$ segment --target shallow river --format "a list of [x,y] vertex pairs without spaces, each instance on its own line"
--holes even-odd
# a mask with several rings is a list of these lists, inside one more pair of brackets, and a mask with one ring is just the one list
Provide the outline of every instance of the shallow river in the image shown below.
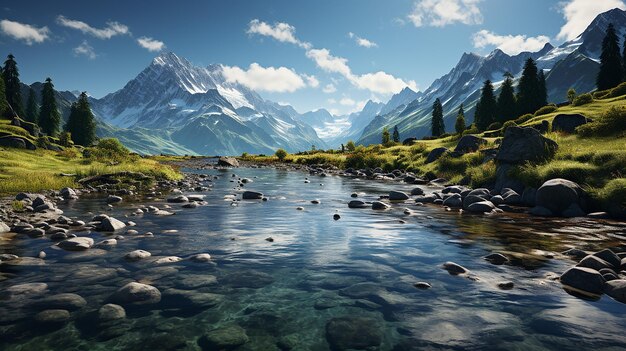
[[[344,345],[380,344],[370,349],[391,350],[454,349],[529,350],[617,350],[626,348],[626,306],[604,295],[599,301],[587,301],[567,294],[555,278],[575,262],[557,253],[571,247],[592,250],[617,246],[626,241],[626,227],[583,220],[548,220],[507,215],[482,216],[447,212],[440,206],[417,207],[414,203],[394,204],[390,210],[348,209],[351,192],[363,193],[361,198],[371,202],[392,189],[409,191],[414,186],[335,177],[310,177],[310,184],[303,181],[308,174],[271,169],[237,169],[235,174],[255,180],[244,188],[262,192],[269,198],[268,202],[225,199],[224,195],[235,194],[232,171],[196,171],[218,176],[206,198],[208,205],[188,210],[171,203],[175,216],[127,216],[142,203],[127,199],[108,213],[118,219],[135,221],[140,235],[127,235],[111,250],[92,248],[83,254],[49,249],[50,239],[0,238],[0,252],[35,257],[42,248],[49,254],[42,265],[0,266],[0,292],[15,284],[41,282],[49,286],[43,297],[61,293],[75,293],[87,300],[87,306],[72,312],[72,322],[53,328],[41,326],[33,321],[39,295],[18,300],[0,300],[0,350],[145,350],[199,349],[198,339],[211,330],[234,325],[242,327],[249,340],[239,350],[326,350]],[[127,309],[127,318],[114,323],[100,324],[94,314],[118,288],[133,280],[156,286],[165,296],[159,304]],[[82,199],[59,206],[66,215],[88,221],[95,214],[105,212],[104,199]],[[154,257],[177,256],[184,258],[203,252],[211,253],[213,263],[199,263],[186,260],[172,264],[154,265]],[[471,270],[469,276],[451,276],[440,265],[450,260]],[[501,252],[512,258],[511,264],[495,266],[482,258],[492,252]],[[123,256],[136,248],[150,251],[152,258],[128,263]],[[498,289],[498,283],[509,280],[516,285],[510,290]],[[422,291],[413,285],[423,280],[433,287]],[[172,288],[188,292],[167,297],[165,291]],[[99,241],[106,237],[95,231],[87,235]],[[164,207],[164,200],[143,203]],[[408,216],[402,212],[407,206],[414,212]],[[150,230],[155,237],[140,236]],[[342,215],[340,220],[332,220],[335,213]]]

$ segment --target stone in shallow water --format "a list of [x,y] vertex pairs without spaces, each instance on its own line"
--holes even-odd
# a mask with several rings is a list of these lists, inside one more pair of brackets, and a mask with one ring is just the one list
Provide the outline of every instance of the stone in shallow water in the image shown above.
[[484,257],[484,259],[493,264],[497,265],[501,265],[509,261],[507,257],[500,253],[492,253]]
[[86,250],[92,247],[95,241],[91,238],[85,237],[76,237],[72,238],[59,242],[58,245],[59,247],[65,250],[72,251],[81,251]]
[[84,298],[77,294],[71,293],[63,293],[43,298],[33,303],[33,307],[37,309],[58,309],[67,310],[71,311],[78,310],[86,306],[87,302]]
[[198,288],[217,284],[217,278],[212,275],[201,275],[195,274],[184,277],[177,285],[177,286],[183,289],[194,289]]
[[467,273],[468,271],[466,268],[453,262],[446,262],[443,264],[443,268],[448,271],[451,275],[457,275]]
[[0,293],[3,298],[9,298],[22,297],[36,295],[40,295],[46,293],[48,289],[48,285],[45,283],[26,283],[22,284],[19,284],[8,287],[5,291]]
[[237,325],[232,325],[216,329],[210,331],[201,337],[198,342],[203,350],[231,350],[243,345],[249,341],[249,339],[244,329]]
[[38,313],[34,318],[37,322],[45,324],[52,324],[63,323],[69,321],[70,317],[70,313],[66,310],[60,309],[49,309]]
[[147,258],[151,256],[151,253],[147,251],[143,250],[135,250],[130,252],[125,255],[125,258],[130,261],[136,261]]
[[191,260],[195,262],[209,262],[211,261],[211,257],[210,254],[206,253],[200,253],[202,254],[197,254],[190,257],[190,261]]
[[104,304],[98,311],[98,317],[100,321],[107,321],[119,319],[122,319],[126,317],[126,313],[123,307],[115,304]]
[[260,288],[273,283],[274,281],[273,277],[266,273],[258,271],[250,270],[245,271],[233,272],[219,279],[222,283],[222,284],[230,286],[234,288]]
[[560,280],[564,287],[579,293],[595,295],[600,295],[604,292],[605,280],[599,272],[593,269],[584,267],[573,267],[566,271],[560,278]]
[[426,289],[430,289],[432,285],[426,282],[418,282],[414,284],[414,287],[425,290]]
[[152,286],[135,282],[132,282],[127,284],[115,292],[110,298],[112,302],[118,303],[123,305],[128,304],[140,305],[141,304],[151,304],[160,302],[161,298],[161,294],[159,290]]
[[503,290],[509,290],[513,288],[514,287],[514,283],[510,281],[504,281],[506,282],[501,282],[497,284],[498,288],[502,289]]
[[166,256],[168,257],[164,257],[156,259],[153,263],[158,265],[163,264],[168,264],[175,263],[183,260],[182,259],[182,258],[175,256]]
[[212,307],[218,304],[222,301],[223,297],[222,295],[203,292],[196,290],[183,290],[171,288],[163,291],[163,296],[164,300],[179,307],[194,308],[205,308]]
[[620,279],[612,280],[606,283],[605,289],[605,293],[613,298],[619,302],[626,303],[626,280]]
[[374,349],[380,346],[383,337],[382,332],[383,329],[375,319],[367,317],[349,316],[344,317],[340,317],[329,320],[326,325],[326,338],[328,342],[333,350],[366,349]]

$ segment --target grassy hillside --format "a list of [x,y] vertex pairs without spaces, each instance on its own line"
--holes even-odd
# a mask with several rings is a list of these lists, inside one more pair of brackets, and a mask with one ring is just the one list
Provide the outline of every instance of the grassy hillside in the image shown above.
[[[564,106],[544,115],[526,117],[521,126],[529,126],[546,121],[551,124],[557,114],[581,114],[595,120],[586,127],[585,136],[549,132],[544,135],[557,142],[559,147],[554,159],[547,163],[517,167],[511,175],[529,186],[537,187],[549,179],[559,177],[569,179],[582,185],[600,200],[612,196],[626,185],[626,95],[615,96],[619,91],[611,93],[596,93],[596,97],[606,97],[581,106]],[[466,183],[476,187],[486,185],[494,181],[496,168],[495,161],[485,159],[484,149],[496,148],[496,143],[503,133],[502,129],[475,134],[489,141],[477,152],[469,153],[457,158],[447,155],[432,163],[426,164],[426,158],[432,150],[439,147],[454,148],[460,137],[455,135],[433,140],[420,140],[411,146],[397,145],[385,147],[381,145],[359,146],[352,152],[322,151],[288,155],[284,161],[288,163],[303,164],[329,164],[342,168],[373,168],[380,167],[385,170],[404,169],[420,175],[428,174],[448,179],[452,183]],[[259,162],[278,162],[275,156],[248,156],[243,159]],[[606,133],[595,133],[602,125]]]

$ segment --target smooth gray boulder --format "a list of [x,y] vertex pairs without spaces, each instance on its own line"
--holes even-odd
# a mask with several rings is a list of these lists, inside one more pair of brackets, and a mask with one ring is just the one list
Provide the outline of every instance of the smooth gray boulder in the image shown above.
[[557,178],[546,181],[537,191],[535,201],[536,206],[540,206],[548,209],[555,215],[561,216],[568,213],[567,210],[572,210],[572,206],[577,205],[583,212],[585,208],[585,193],[579,185],[566,179]]
[[364,201],[358,200],[353,200],[348,203],[348,207],[351,208],[364,208],[368,207],[366,203]]
[[605,286],[605,293],[613,298],[619,302],[626,303],[626,280],[622,279],[612,280],[607,282]]
[[552,158],[558,147],[557,143],[541,135],[536,129],[528,127],[521,127],[513,126],[507,128],[503,139],[496,157],[496,161],[505,163],[516,164],[521,164],[527,162],[537,162],[546,160]]
[[561,275],[560,280],[563,285],[573,291],[584,294],[600,295],[604,292],[605,280],[601,274],[596,270],[585,267],[572,267]]
[[593,256],[597,257],[605,261],[611,265],[614,269],[619,270],[622,262],[622,260],[619,256],[609,249],[605,249],[605,250],[600,251],[593,254]]
[[404,192],[400,191],[390,191],[389,194],[389,200],[392,201],[404,201],[409,199],[410,198],[409,195]]
[[478,213],[492,212],[496,208],[492,202],[486,200],[478,202],[475,202],[467,206],[466,210],[471,212]]
[[98,230],[106,232],[113,232],[122,229],[126,227],[125,223],[112,217],[111,217],[104,215],[101,220],[100,224],[97,227]]
[[475,152],[479,150],[481,146],[487,143],[487,140],[481,138],[474,135],[464,135],[459,141],[457,145],[454,150],[455,153],[463,154],[468,153]]
[[379,201],[376,201],[372,202],[372,209],[375,210],[386,210],[390,208],[391,207],[387,204],[383,202]]
[[246,344],[249,340],[245,330],[241,327],[237,325],[231,325],[209,331],[199,339],[198,344],[205,350],[232,350],[237,348],[242,345]]
[[220,157],[218,160],[217,165],[221,167],[225,167],[232,168],[239,167],[239,163],[238,160],[232,157]]
[[150,285],[135,282],[131,282],[117,290],[110,298],[111,302],[117,303],[122,305],[127,304],[135,305],[152,304],[160,302],[161,298],[161,294],[158,289]]
[[90,249],[94,244],[94,239],[87,237],[75,237],[60,242],[56,245],[65,250],[72,251],[82,251]]
[[448,149],[444,147],[439,147],[441,148],[436,148],[431,151],[424,162],[427,164],[431,163],[439,159],[442,155],[448,151]]
[[69,311],[61,309],[49,309],[40,312],[34,316],[34,320],[39,323],[44,324],[57,324],[64,323],[70,320],[71,317]]
[[263,194],[259,192],[253,191],[244,191],[242,195],[242,199],[251,199],[256,200],[261,199],[263,198]]
[[109,303],[102,306],[98,311],[98,319],[101,321],[109,321],[113,320],[126,318],[126,314],[125,310],[122,306],[114,304]]
[[612,265],[606,261],[598,257],[592,255],[588,255],[580,261],[577,265],[579,267],[584,267],[593,269],[597,271],[599,271],[602,269],[606,268],[613,269]]
[[445,262],[442,266],[449,274],[453,275],[457,275],[464,274],[468,272],[468,269],[460,265],[453,262],[447,261],[449,262]]
[[463,202],[462,198],[460,194],[453,194],[449,196],[443,201],[443,206],[446,206],[455,208],[459,208],[463,206]]
[[565,133],[572,134],[576,133],[576,128],[587,123],[591,122],[592,120],[580,114],[559,114],[553,119],[552,124],[552,132],[561,132]]

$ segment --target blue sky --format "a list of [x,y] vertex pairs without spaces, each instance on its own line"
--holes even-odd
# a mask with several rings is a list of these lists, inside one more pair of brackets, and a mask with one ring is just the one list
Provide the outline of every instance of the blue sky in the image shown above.
[[538,50],[549,40],[555,46],[578,35],[597,14],[615,7],[626,8],[622,0],[406,0],[383,1],[361,0],[277,1],[119,1],[97,2],[75,1],[35,1],[21,0],[0,7],[0,55],[12,53],[16,56],[23,81],[30,84],[50,76],[59,90],[85,90],[97,98],[118,90],[142,70],[162,51],[172,51],[198,65],[217,63],[225,65],[228,78],[254,88],[265,98],[291,104],[300,112],[323,107],[337,114],[358,110],[368,99],[384,101],[405,86],[424,90],[435,79],[448,72],[458,61],[463,52],[486,54],[498,47],[513,55],[523,49]]

